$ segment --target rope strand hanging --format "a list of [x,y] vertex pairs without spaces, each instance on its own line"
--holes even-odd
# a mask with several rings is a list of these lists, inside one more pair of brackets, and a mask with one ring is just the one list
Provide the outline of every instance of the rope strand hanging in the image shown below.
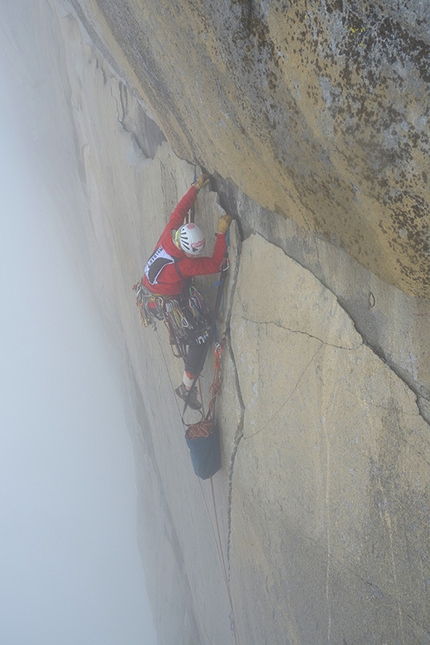
[[221,342],[216,345],[214,351],[214,376],[212,384],[210,388],[210,397],[209,407],[207,415],[198,422],[193,424],[185,424],[187,427],[186,438],[191,440],[203,437],[209,437],[215,423],[215,404],[217,396],[221,395],[222,389],[221,358],[225,347],[226,338],[224,334],[221,340]]

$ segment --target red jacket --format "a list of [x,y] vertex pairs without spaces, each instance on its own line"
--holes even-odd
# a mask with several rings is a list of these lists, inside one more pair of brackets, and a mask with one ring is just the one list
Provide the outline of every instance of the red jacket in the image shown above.
[[[172,230],[176,231],[184,222],[188,212],[195,202],[197,195],[197,191],[193,185],[177,205],[171,215],[168,223],[164,229],[154,250],[153,254],[145,267],[145,274],[141,281],[151,292],[162,295],[176,295],[181,292],[185,284],[184,280],[193,276],[219,273],[226,248],[225,234],[218,233],[212,257],[202,257],[188,258],[183,251],[177,248],[172,239]],[[147,272],[148,265],[156,252],[165,260],[161,259],[162,268],[156,276],[156,283],[152,284],[148,281]],[[171,259],[177,259],[177,263],[173,263]]]

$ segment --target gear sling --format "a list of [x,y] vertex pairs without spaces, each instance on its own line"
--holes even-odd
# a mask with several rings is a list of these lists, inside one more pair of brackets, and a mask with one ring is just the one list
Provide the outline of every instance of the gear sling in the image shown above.
[[150,324],[156,329],[156,320],[163,320],[169,331],[169,340],[174,356],[184,358],[186,371],[195,376],[200,365],[204,346],[208,338],[211,321],[210,312],[201,294],[191,279],[186,279],[182,274],[179,267],[179,259],[172,256],[160,245],[145,265],[144,274],[149,283],[156,288],[161,273],[166,266],[174,264],[179,277],[186,285],[180,294],[172,296],[157,295],[146,289],[142,283],[138,283],[133,287],[136,292],[136,298],[144,327]]

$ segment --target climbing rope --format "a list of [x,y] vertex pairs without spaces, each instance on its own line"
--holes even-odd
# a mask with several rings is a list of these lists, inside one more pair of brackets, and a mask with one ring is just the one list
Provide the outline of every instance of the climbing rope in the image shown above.
[[194,439],[202,437],[209,437],[216,422],[215,417],[215,404],[217,396],[221,395],[222,387],[221,359],[225,346],[225,333],[220,342],[214,347],[214,376],[212,384],[210,388],[210,396],[211,396],[208,408],[208,413],[205,415],[203,410],[201,419],[199,422],[192,424],[184,424],[187,428],[185,435],[187,439]]
[[[221,369],[221,362],[226,343],[226,336],[224,332],[221,338],[220,342],[216,343],[214,350],[214,374],[212,383],[210,389],[210,399],[208,411],[198,423],[188,425],[186,436],[190,439],[204,437],[208,437],[212,431],[215,423],[215,405],[217,397],[222,394],[222,385],[223,381]],[[204,493],[202,482],[198,479],[200,488],[213,533],[217,552],[230,608],[229,618],[230,620],[230,628],[233,633],[235,645],[240,645],[240,638],[235,621],[233,601],[231,593],[225,556],[222,541],[214,488],[213,479],[211,476],[210,480],[213,511],[213,521],[206,497]],[[200,388],[200,378],[198,381]]]
[[[203,487],[202,481],[197,477],[213,535],[216,549],[222,573],[222,576],[225,587],[230,610],[228,617],[230,621],[230,628],[233,634],[235,645],[241,645],[240,636],[236,623],[234,613],[233,599],[231,594],[227,568],[222,541],[214,488],[213,478],[210,478],[211,488],[211,495],[213,512],[210,510]],[[211,388],[211,394],[216,394],[218,397],[222,392],[221,359],[226,343],[226,338],[224,333],[221,343],[214,348],[214,376]],[[156,333],[161,354],[163,358],[166,372],[169,375],[169,370],[164,356],[163,345],[158,333]],[[200,392],[200,397],[202,400],[201,383],[201,379],[198,379],[198,385]],[[208,426],[203,426],[205,432],[208,430]],[[208,642],[211,640],[206,633]]]
[[213,481],[211,477],[211,489],[215,520],[219,545],[219,554],[225,583],[231,611],[229,615],[230,621],[230,628],[234,635],[235,644],[240,645],[240,641],[239,634],[237,630],[234,615],[234,610],[227,570],[225,559],[222,547],[222,543],[217,511]]
[[[225,332],[218,341],[216,325],[217,318],[223,307],[223,295],[225,283],[229,266],[227,249],[222,265],[220,280],[213,287],[219,286],[213,316],[213,322],[206,343],[207,350],[213,338],[215,342],[214,351],[214,367],[213,380],[209,391],[210,397],[207,415],[205,413],[202,394],[200,374],[206,358],[206,350],[197,376],[192,387],[198,384],[202,406],[202,418],[198,423],[190,424],[184,424],[187,428],[186,435],[188,439],[208,438],[213,431],[216,423],[215,410],[216,398],[222,394],[222,385],[223,381],[221,369],[221,362],[226,343]],[[198,479],[208,515],[214,538],[230,609],[229,617],[230,623],[230,628],[233,633],[235,645],[240,645],[240,639],[234,616],[234,610],[227,569],[226,560],[223,549],[213,481],[210,477],[213,512],[213,519],[209,509],[200,478]],[[189,290],[189,307],[193,314],[195,320],[199,321],[201,315],[205,321],[209,311],[199,291],[193,285]],[[179,319],[172,315],[169,330],[176,339],[183,327]],[[190,221],[194,221],[194,207],[189,214]],[[182,421],[188,404],[186,402],[182,415]]]

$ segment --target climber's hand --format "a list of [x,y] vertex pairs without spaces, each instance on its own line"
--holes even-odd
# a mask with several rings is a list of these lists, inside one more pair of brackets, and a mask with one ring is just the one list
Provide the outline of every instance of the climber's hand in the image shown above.
[[231,223],[233,218],[229,215],[225,214],[219,220],[217,232],[220,233],[225,234],[227,231]]
[[209,176],[206,174],[201,174],[197,179],[194,184],[195,187],[197,191],[199,191],[205,186],[209,183]]

